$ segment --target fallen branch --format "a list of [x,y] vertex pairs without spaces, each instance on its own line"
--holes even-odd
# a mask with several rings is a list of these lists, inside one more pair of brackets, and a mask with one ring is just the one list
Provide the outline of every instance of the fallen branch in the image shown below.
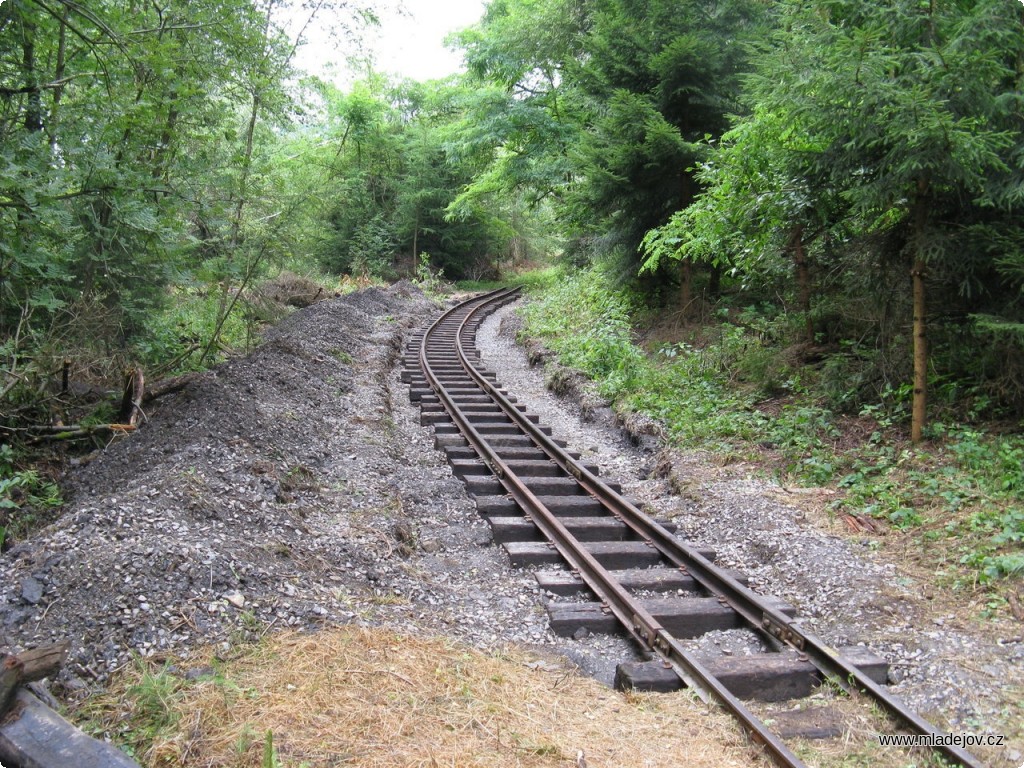
[[863,532],[878,533],[882,531],[876,522],[862,515],[850,513],[843,513],[840,517],[847,526],[851,533],[859,533]]
[[152,374],[158,377],[176,368],[194,353],[200,349],[201,345],[197,343],[192,345],[176,357],[158,367]]
[[41,433],[30,439],[28,444],[36,444],[44,442],[81,439],[102,434],[124,434],[136,431],[137,426],[133,424],[112,423],[99,425],[42,426],[27,428],[27,431]]

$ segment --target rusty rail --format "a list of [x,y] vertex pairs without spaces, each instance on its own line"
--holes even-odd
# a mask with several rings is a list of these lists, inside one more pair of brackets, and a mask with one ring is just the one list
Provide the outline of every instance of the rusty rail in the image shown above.
[[[603,604],[607,606],[627,632],[643,649],[662,658],[690,688],[706,699],[713,698],[733,714],[780,766],[799,768],[805,765],[781,740],[666,630],[598,561],[539,499],[471,423],[432,369],[427,350],[432,335],[444,324],[464,313],[454,334],[454,346],[464,371],[545,454],[615,516],[708,591],[728,604],[749,626],[772,644],[786,644],[804,654],[821,673],[845,690],[865,692],[888,713],[917,734],[940,735],[930,723],[906,707],[836,651],[695,550],[680,541],[574,459],[525,416],[474,365],[466,354],[463,333],[477,314],[492,310],[515,294],[516,290],[503,288],[451,308],[423,334],[418,359],[426,380],[469,445],[477,452],[512,497]],[[976,758],[957,746],[943,746],[939,740],[933,749],[965,768],[983,768]]]

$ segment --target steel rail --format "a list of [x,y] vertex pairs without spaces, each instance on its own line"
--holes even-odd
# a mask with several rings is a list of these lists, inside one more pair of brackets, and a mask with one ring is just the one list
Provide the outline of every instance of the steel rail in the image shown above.
[[[816,635],[808,631],[691,547],[684,544],[575,460],[527,418],[501,392],[476,370],[463,349],[461,333],[471,318],[489,304],[500,291],[481,297],[481,303],[464,318],[456,334],[456,346],[463,369],[555,463],[578,481],[583,488],[671,562],[688,573],[709,592],[721,598],[749,624],[773,641],[780,641],[804,653],[818,670],[848,692],[859,689],[879,703],[888,713],[917,734],[936,736],[933,749],[966,768],[984,768],[975,757],[959,747],[941,744],[940,735],[932,724],[905,706]],[[548,537],[640,644],[653,650],[667,660],[688,685],[708,679],[704,687],[733,711],[731,698],[739,707],[733,712],[780,761],[796,767],[803,764],[761,724],[748,723],[741,711],[756,719],[737,698],[723,688],[725,699],[717,693],[721,685],[664,628],[647,613],[630,596],[539,501],[471,425],[451,399],[447,398],[446,407],[470,444],[484,447],[480,454],[503,483],[517,501],[528,513],[543,532],[556,534]],[[444,390],[429,369],[425,353],[429,330],[422,341],[420,361],[428,381],[443,402],[439,389]],[[584,553],[581,567],[562,549]],[[450,313],[446,313],[430,330],[434,329]],[[777,754],[773,743],[782,747]]]
[[[426,332],[421,342],[420,363],[427,381],[466,440],[483,459],[513,498],[570,565],[616,617],[629,634],[643,647],[665,659],[692,690],[712,696],[729,710],[778,763],[787,768],[805,768],[805,764],[758,718],[689,652],[631,595],[618,582],[533,493],[475,428],[458,406],[434,373],[427,356],[427,348],[431,333],[458,308],[453,308]],[[467,358],[462,341],[462,332],[476,313],[490,303],[485,300],[467,314],[456,331],[455,344],[461,362],[467,373],[479,382],[483,378]],[[502,396],[506,406],[512,404]],[[491,301],[504,297],[496,295]]]

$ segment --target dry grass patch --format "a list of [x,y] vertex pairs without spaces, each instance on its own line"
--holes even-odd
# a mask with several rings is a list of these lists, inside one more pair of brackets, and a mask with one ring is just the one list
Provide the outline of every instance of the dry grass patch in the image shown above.
[[[124,740],[147,734],[133,749],[146,766],[234,767],[249,766],[380,766],[549,766],[584,765],[593,768],[628,766],[746,767],[768,765],[729,718],[684,695],[623,695],[550,661],[540,661],[518,650],[488,655],[445,640],[404,637],[387,631],[345,628],[313,634],[280,633],[216,665],[217,674],[192,683],[178,682],[162,698],[168,707],[158,727],[154,727],[144,670],[131,671],[91,717]],[[203,664],[202,656],[179,663],[179,668]],[[273,756],[267,744],[267,733],[272,733]]]

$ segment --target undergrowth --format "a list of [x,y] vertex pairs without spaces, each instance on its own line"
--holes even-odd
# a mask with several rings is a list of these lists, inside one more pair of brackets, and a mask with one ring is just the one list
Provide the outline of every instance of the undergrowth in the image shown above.
[[[815,395],[815,371],[787,362],[776,344],[787,318],[725,311],[695,337],[643,349],[636,341],[634,325],[650,311],[628,290],[613,290],[599,268],[583,273],[567,274],[534,290],[534,300],[525,308],[525,334],[540,339],[558,355],[561,363],[585,373],[621,413],[640,412],[661,421],[672,444],[762,460],[780,480],[840,489],[831,511],[873,518],[917,541],[930,564],[957,584],[990,584],[1024,576],[1024,439],[1018,434],[997,434],[950,420],[932,423],[924,446],[912,447],[904,432],[905,392],[895,392],[883,402],[862,405],[855,417],[829,409],[827,398]],[[862,436],[848,434],[851,422],[866,430]]]
[[48,520],[50,513],[62,506],[63,500],[60,490],[56,484],[37,469],[26,465],[12,445],[0,443],[0,552],[11,541],[22,538],[28,530]]

